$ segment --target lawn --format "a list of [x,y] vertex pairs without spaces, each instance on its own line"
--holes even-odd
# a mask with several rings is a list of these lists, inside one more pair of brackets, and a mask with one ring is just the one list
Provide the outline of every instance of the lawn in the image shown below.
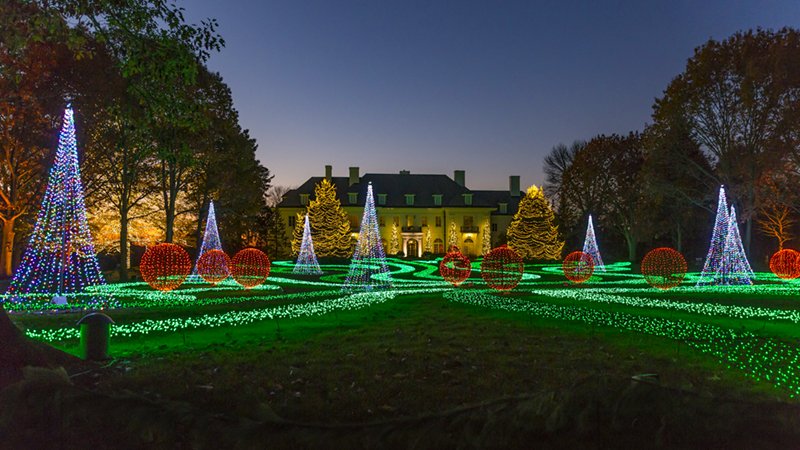
[[[796,287],[761,273],[755,286],[697,289],[689,283],[667,292],[652,289],[626,265],[614,265],[582,286],[566,285],[556,266],[528,265],[522,283],[509,294],[488,290],[476,270],[464,286],[454,289],[440,280],[434,262],[391,261],[393,290],[347,296],[338,289],[347,267],[330,265],[322,277],[294,277],[289,263],[277,262],[265,287],[247,292],[230,283],[213,288],[201,283],[188,284],[170,294],[154,293],[142,284],[112,285],[95,296],[114,294],[107,312],[115,320],[110,351],[113,359],[102,368],[73,376],[67,385],[55,375],[41,375],[3,393],[0,423],[18,443],[46,442],[56,436],[67,441],[100,428],[88,442],[135,447],[305,447],[314,448],[499,446],[520,448],[629,447],[675,447],[788,448],[800,438],[798,347],[800,312],[794,302]],[[76,355],[80,351],[74,322],[85,312],[77,310],[43,314],[26,307],[11,316],[28,334]]]

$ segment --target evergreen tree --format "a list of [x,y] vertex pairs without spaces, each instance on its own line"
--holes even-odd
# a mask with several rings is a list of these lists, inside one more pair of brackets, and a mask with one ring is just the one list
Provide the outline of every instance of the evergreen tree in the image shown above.
[[[315,186],[315,199],[310,201],[305,212],[309,218],[311,232],[314,237],[315,252],[318,257],[350,257],[353,249],[353,240],[351,236],[351,229],[347,214],[342,208],[336,193],[335,185],[326,179],[323,180]],[[292,242],[292,251],[294,255],[298,255],[301,249],[304,224],[304,214],[298,214]]]
[[527,191],[525,196],[521,199],[518,210],[507,229],[508,245],[524,259],[560,260],[564,242],[558,238],[558,227],[554,224],[555,218],[551,205],[544,195],[543,190],[533,185]]
[[400,242],[398,226],[395,223],[392,228],[388,251],[390,256],[397,255],[400,251]]
[[310,230],[308,214],[304,219],[304,231],[302,245],[294,268],[293,273],[298,274],[321,275],[322,272],[315,254],[313,242]]
[[458,246],[458,237],[456,224],[453,220],[450,223],[448,235],[448,248],[452,247],[453,246]]
[[431,235],[430,228],[427,228],[426,231],[424,242],[424,252],[428,253],[432,253],[432,239]]
[[482,252],[484,255],[490,252],[492,248],[491,247],[491,226],[489,221],[487,220],[483,228]]

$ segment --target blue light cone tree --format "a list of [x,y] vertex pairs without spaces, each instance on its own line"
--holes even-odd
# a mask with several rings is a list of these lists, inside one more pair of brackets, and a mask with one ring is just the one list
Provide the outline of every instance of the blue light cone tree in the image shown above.
[[314,250],[310,227],[308,214],[306,214],[304,221],[304,228],[301,246],[295,266],[292,272],[296,274],[313,275],[320,275],[323,273],[320,267]]
[[592,216],[590,214],[583,249],[583,253],[591,255],[594,266],[594,272],[606,272],[596,241],[595,232],[593,226]]
[[198,262],[204,253],[211,250],[218,250],[223,251],[219,237],[214,205],[212,199],[209,204],[207,219],[200,251],[198,252],[193,271],[191,276],[193,280],[198,281],[199,277],[197,266]]
[[105,284],[96,256],[86,217],[86,211],[78,161],[73,112],[69,104],[65,111],[54,163],[49,173],[48,183],[37,219],[27,247],[7,292],[7,296],[16,302],[22,299],[21,295],[30,293],[55,294],[54,303],[66,303],[65,294],[79,293],[89,286]]
[[366,202],[362,218],[359,236],[351,262],[349,271],[342,289],[346,292],[366,291],[391,287],[392,283],[389,270],[386,262],[386,258],[379,233],[377,216],[374,204],[372,187],[371,182],[368,186]]
[[722,262],[725,252],[725,247],[728,234],[729,216],[726,196],[724,186],[720,186],[718,206],[710,245],[700,277],[697,284],[698,286],[712,284],[717,284],[716,278]]
[[732,205],[728,219],[729,217],[728,229],[724,247],[723,255],[718,269],[715,275],[717,284],[730,285],[752,284],[752,279],[754,275],[745,253],[739,232],[735,209]]

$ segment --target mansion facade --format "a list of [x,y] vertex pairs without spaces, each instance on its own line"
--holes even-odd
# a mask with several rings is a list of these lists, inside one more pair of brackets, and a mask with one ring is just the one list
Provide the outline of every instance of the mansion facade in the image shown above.
[[455,170],[452,178],[442,174],[412,174],[406,170],[395,174],[360,174],[359,167],[349,167],[349,177],[333,177],[332,166],[327,165],[324,177],[311,177],[299,187],[286,193],[278,206],[280,217],[287,226],[287,239],[291,241],[298,213],[305,214],[306,207],[314,197],[315,186],[325,177],[335,185],[338,199],[348,215],[353,233],[357,236],[365,204],[368,183],[372,184],[380,234],[387,254],[394,227],[399,231],[398,247],[406,256],[421,257],[424,252],[429,251],[434,254],[446,253],[449,234],[455,232],[456,244],[464,254],[472,257],[482,254],[482,243],[488,233],[492,247],[497,246],[504,238],[506,229],[517,209],[521,196],[519,176],[509,176],[509,189],[504,191],[482,190],[471,190],[466,187],[464,170]]

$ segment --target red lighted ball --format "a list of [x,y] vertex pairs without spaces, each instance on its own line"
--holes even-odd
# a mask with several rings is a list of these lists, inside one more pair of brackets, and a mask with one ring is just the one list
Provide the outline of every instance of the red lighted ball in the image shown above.
[[508,291],[514,289],[518,284],[522,277],[524,266],[522,260],[514,250],[505,245],[503,245],[492,250],[484,256],[481,266],[481,274],[487,285],[496,290],[503,291]]
[[234,280],[247,289],[257,286],[264,282],[268,277],[270,270],[270,260],[264,252],[254,248],[247,248],[238,252],[231,260],[230,271]]
[[769,264],[770,270],[778,277],[782,279],[794,279],[800,277],[800,254],[798,251],[791,249],[784,249],[775,253],[771,258]]
[[164,243],[148,247],[140,262],[140,270],[143,280],[149,284],[152,288],[162,291],[169,291],[175,289],[181,285],[189,275],[192,265],[189,255],[182,247],[171,243]]
[[576,251],[569,254],[564,260],[562,266],[563,273],[568,280],[574,283],[579,284],[584,282],[590,279],[594,270],[594,261],[590,254],[580,251]]
[[440,263],[440,273],[445,280],[455,286],[458,286],[466,280],[470,276],[471,270],[471,264],[469,259],[459,251],[458,247],[452,246],[449,252],[444,257]]
[[641,265],[641,272],[648,284],[659,289],[667,290],[680,285],[687,273],[687,264],[682,254],[671,248],[663,247],[654,249],[647,253],[644,258]]
[[212,249],[202,254],[197,263],[197,273],[207,282],[214,285],[226,279],[229,275],[230,259],[224,251],[216,249]]

